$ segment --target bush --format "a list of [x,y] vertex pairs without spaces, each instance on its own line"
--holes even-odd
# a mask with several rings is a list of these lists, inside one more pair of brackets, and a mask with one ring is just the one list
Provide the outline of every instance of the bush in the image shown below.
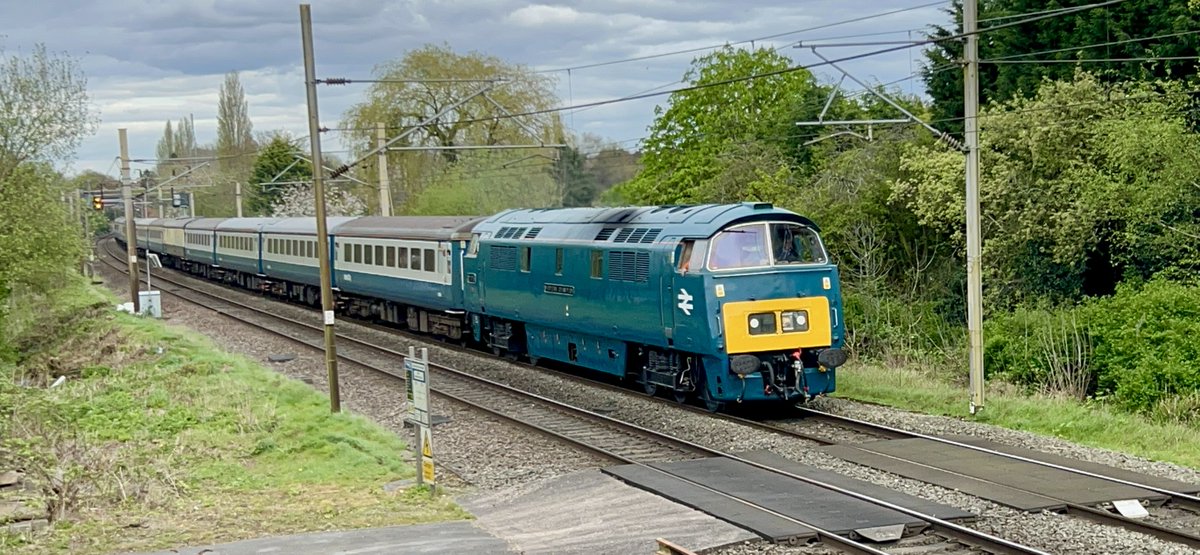
[[938,303],[930,301],[906,300],[897,295],[868,293],[846,290],[843,295],[847,331],[845,345],[850,354],[857,358],[872,358],[891,364],[915,363],[943,368],[965,368],[965,331],[959,323],[949,321],[941,314]]
[[1143,412],[1149,410],[1166,398],[1191,394],[1200,388],[1200,288],[1156,279],[1138,288],[1127,286],[1120,287],[1114,296],[1090,302],[1084,307],[1095,345],[1094,364],[1098,381],[1096,396],[1108,398],[1127,409]]
[[985,354],[988,367],[1015,382],[1081,398],[1090,395],[1133,412],[1191,418],[1195,394],[1200,382],[1200,287],[1162,280],[1154,280],[1138,286],[1120,286],[1114,296],[1089,300],[1078,306],[1051,310],[1022,308],[991,318],[987,324]]

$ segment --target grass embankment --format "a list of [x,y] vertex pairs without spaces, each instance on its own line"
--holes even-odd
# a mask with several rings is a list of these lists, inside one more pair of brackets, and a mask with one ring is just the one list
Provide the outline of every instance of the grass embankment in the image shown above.
[[[49,532],[29,538],[0,535],[0,551],[22,553],[107,553],[231,541],[265,535],[400,524],[462,518],[468,516],[449,501],[415,489],[393,494],[382,491],[382,484],[415,475],[412,466],[400,462],[407,446],[395,436],[358,416],[329,414],[327,400],[303,383],[284,378],[242,357],[224,353],[200,335],[158,322],[112,312],[113,298],[82,283],[68,285],[54,300],[27,298],[11,306],[3,330],[8,341],[7,362],[0,360],[0,466],[23,467],[50,505],[67,509]],[[60,387],[45,387],[63,373],[71,377]]]
[[864,362],[846,367],[838,375],[838,397],[870,402],[916,412],[963,418],[1017,430],[1058,437],[1078,443],[1132,454],[1200,469],[1200,429],[1183,424],[1153,422],[1142,416],[1116,410],[1098,403],[1084,403],[1066,398],[1024,393],[1019,388],[995,381],[989,382],[985,407],[977,416],[969,416],[967,390],[964,384],[953,384],[920,370],[885,366],[877,363]]

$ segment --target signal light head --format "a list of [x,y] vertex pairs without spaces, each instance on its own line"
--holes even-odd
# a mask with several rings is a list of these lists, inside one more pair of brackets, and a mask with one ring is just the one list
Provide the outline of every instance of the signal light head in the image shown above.
[[103,198],[99,196],[93,196],[92,198],[93,208],[96,210],[102,210],[104,206],[103,203]]

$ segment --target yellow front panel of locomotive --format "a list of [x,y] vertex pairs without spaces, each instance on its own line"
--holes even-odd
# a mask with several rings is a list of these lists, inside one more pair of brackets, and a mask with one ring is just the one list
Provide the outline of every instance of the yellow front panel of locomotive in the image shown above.
[[[829,303],[827,297],[812,297],[733,302],[722,305],[722,315],[726,337],[727,353],[731,354],[788,350],[799,348],[826,347],[831,344],[831,323]],[[808,330],[803,331],[784,331],[781,318],[782,312],[807,311]],[[775,329],[773,333],[751,334],[750,315],[774,313]]]

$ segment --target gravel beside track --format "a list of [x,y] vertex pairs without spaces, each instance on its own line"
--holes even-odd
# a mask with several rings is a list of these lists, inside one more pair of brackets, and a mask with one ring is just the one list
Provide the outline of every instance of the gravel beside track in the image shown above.
[[[340,319],[339,331],[402,349],[409,345],[429,346],[431,360],[639,425],[665,431],[681,438],[731,452],[766,449],[791,459],[882,485],[913,495],[975,512],[981,517],[968,526],[1054,553],[1191,553],[1187,548],[1130,532],[1056,514],[1024,514],[965,494],[870,469],[813,451],[815,444],[765,432],[645,399],[631,392],[615,392],[569,380],[533,368],[448,349],[435,342],[419,341]],[[435,428],[435,453],[470,483],[490,489],[599,465],[600,461],[530,433],[450,406],[435,399],[435,412],[451,416],[452,422]],[[837,399],[824,401],[820,408],[927,433],[968,433],[1004,442],[1062,454],[1182,480],[1200,481],[1195,472],[1043,437],[943,418],[919,415]],[[264,332],[246,330],[213,313],[165,296],[164,311],[174,319],[208,335],[226,347],[264,361],[268,354],[293,353],[300,355],[295,361],[272,366],[289,375],[303,379],[324,391],[324,365],[320,354]],[[400,431],[402,386],[343,364],[343,404],[395,430]],[[209,284],[209,289],[248,303],[269,303],[278,314],[317,321],[318,316],[310,310]],[[792,547],[753,544],[730,546],[716,553],[828,553],[823,547]],[[977,429],[992,429],[991,436]]]

